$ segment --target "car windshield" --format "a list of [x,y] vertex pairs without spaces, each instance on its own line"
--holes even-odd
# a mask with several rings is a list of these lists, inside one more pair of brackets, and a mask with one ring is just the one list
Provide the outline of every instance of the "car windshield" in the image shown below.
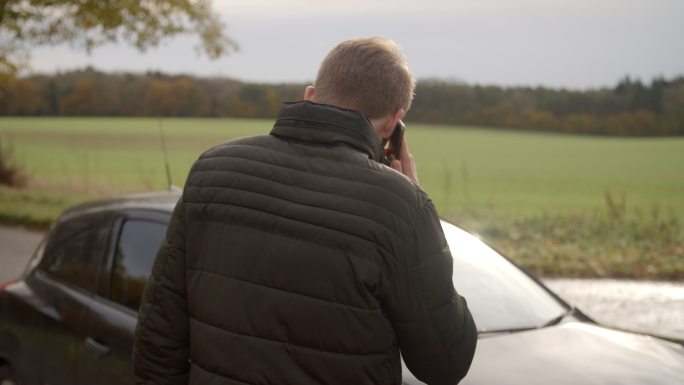
[[474,236],[446,222],[441,222],[454,260],[453,282],[458,293],[466,298],[469,307],[480,332],[512,331],[513,330],[540,327],[562,314],[568,309],[543,288],[514,265]]

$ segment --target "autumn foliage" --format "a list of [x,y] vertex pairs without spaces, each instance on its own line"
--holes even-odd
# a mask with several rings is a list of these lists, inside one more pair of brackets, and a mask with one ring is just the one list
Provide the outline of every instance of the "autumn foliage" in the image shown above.
[[[684,76],[671,79],[657,78],[649,84],[626,77],[614,87],[584,90],[571,90],[546,88],[485,86],[432,80],[418,82],[414,104],[408,116],[409,121],[455,125],[469,125],[550,132],[630,136],[653,136],[684,135]],[[247,83],[225,78],[205,78],[148,72],[144,74],[118,73],[105,73],[89,68],[84,70],[66,72],[53,75],[36,75],[18,78],[5,78],[0,81],[0,115],[61,116],[168,116],[272,118],[277,115],[283,101],[301,100],[305,84],[267,84]]]

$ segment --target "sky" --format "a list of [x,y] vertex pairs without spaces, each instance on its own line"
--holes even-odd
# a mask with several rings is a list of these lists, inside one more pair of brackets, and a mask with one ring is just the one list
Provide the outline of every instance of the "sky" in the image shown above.
[[439,79],[477,84],[543,86],[579,89],[612,86],[627,75],[647,82],[657,76],[671,77],[684,74],[684,0],[353,0],[337,1],[315,0],[213,0],[214,8],[227,25],[227,34],[241,45],[239,52],[215,62],[194,53],[198,38],[185,36],[165,40],[159,47],[141,53],[129,46],[112,44],[97,48],[89,55],[68,46],[32,48],[31,71],[48,73],[92,66],[100,70],[143,72],[148,70],[204,76],[223,76],[253,82],[311,82],[315,77],[318,66],[329,50],[342,40],[375,35],[391,38],[401,46],[417,79]]

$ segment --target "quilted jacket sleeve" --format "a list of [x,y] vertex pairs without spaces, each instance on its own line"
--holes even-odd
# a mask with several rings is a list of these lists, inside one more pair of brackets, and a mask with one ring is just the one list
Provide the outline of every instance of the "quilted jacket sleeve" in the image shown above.
[[431,385],[456,384],[465,376],[469,369],[475,350],[477,339],[477,331],[465,299],[455,291],[452,281],[453,260],[436,212],[431,202],[428,200],[418,212],[414,226],[416,247],[407,251],[408,257],[401,261],[394,275],[391,293],[388,303],[388,313],[393,322],[404,361],[409,370],[420,380]]
[[133,359],[135,380],[136,384],[187,384],[189,368],[189,331],[185,289],[185,268],[184,205],[179,200],[166,233],[166,238],[157,254],[151,275],[148,281],[139,311],[138,323],[136,327]]

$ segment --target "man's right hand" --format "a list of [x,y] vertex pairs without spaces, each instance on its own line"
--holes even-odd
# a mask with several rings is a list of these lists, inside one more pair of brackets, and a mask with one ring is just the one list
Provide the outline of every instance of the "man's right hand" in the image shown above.
[[409,151],[409,150],[406,138],[405,137],[402,141],[399,158],[391,161],[390,166],[391,167],[415,181],[418,185],[418,178],[416,169],[415,160],[413,156]]

